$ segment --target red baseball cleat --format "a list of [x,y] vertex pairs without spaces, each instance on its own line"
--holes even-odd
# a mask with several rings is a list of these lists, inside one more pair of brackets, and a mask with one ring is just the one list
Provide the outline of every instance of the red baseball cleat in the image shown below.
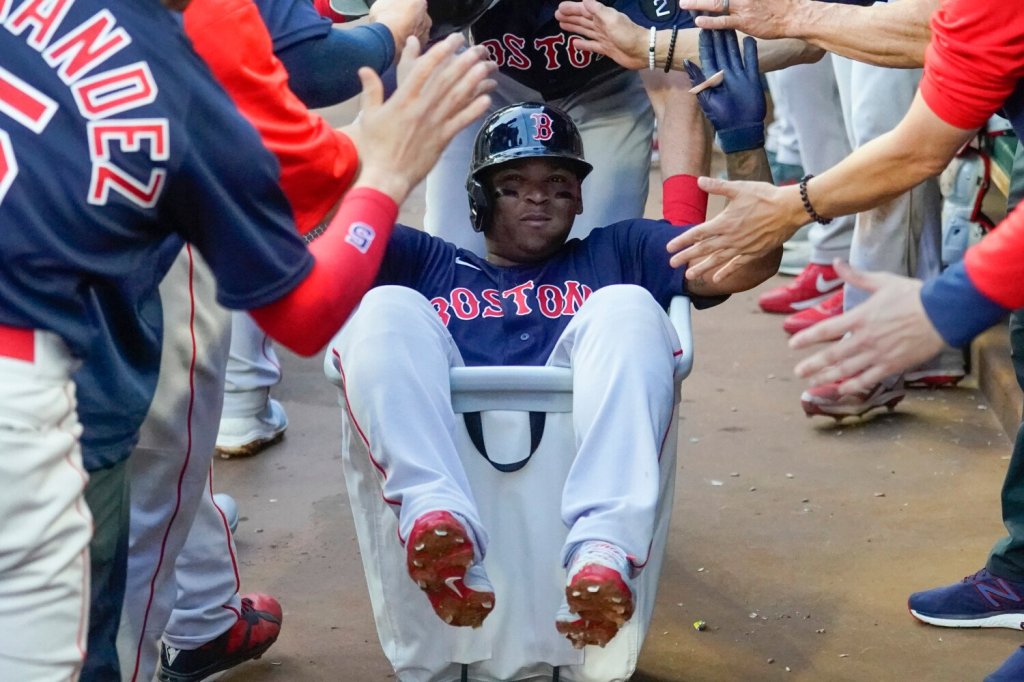
[[804,268],[790,284],[774,288],[761,295],[758,302],[762,310],[769,313],[792,314],[812,307],[825,300],[843,286],[843,281],[837,274],[832,266],[810,263]]
[[616,546],[606,542],[590,541],[581,544],[570,562],[565,598],[556,617],[556,629],[571,641],[574,647],[581,648],[587,645],[605,646],[617,633],[620,627],[632,617],[634,610],[634,592],[630,584],[630,566],[626,554]]
[[860,416],[875,408],[886,407],[891,411],[906,396],[902,377],[881,382],[865,392],[843,395],[838,392],[839,381],[808,389],[801,396],[801,403],[805,413],[809,417],[817,415],[831,416],[840,421],[845,416]]
[[783,330],[790,334],[794,334],[831,317],[837,316],[843,313],[843,302],[844,298],[842,288],[840,290],[813,307],[789,316],[783,321]]
[[219,637],[193,650],[176,649],[165,644],[161,645],[161,667],[158,679],[162,682],[199,682],[214,674],[231,668],[247,660],[260,658],[276,640],[280,632],[282,620],[281,605],[272,596],[261,594],[242,595],[241,611],[237,622]]
[[493,609],[495,601],[493,588],[481,564],[475,562],[474,547],[464,525],[451,513],[444,511],[433,511],[420,516],[416,521],[406,543],[408,573],[426,594],[436,614],[445,622],[454,626],[479,627]]

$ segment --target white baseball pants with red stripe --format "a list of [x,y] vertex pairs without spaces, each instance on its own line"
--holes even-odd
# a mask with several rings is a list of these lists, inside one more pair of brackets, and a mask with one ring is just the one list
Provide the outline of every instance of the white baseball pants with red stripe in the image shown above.
[[225,519],[213,502],[210,473],[223,396],[224,371],[230,338],[230,314],[215,302],[215,278],[194,250],[185,247],[160,286],[165,326],[160,376],[155,396],[131,461],[131,519],[127,583],[118,648],[123,681],[150,682],[158,665],[160,638],[176,648],[193,649],[219,636],[236,622],[240,606],[238,576],[233,542]]
[[62,341],[50,332],[0,328],[0,477],[3,487],[0,504],[0,680],[46,682],[76,680],[84,659],[88,616],[88,547],[92,534],[92,518],[82,495],[88,478],[82,464],[74,386],[71,377],[77,364]]
[[[674,369],[679,340],[666,314],[645,290],[628,284],[599,289],[583,304],[560,338],[547,364],[573,368],[574,418],[578,450],[562,496],[561,520],[570,530],[562,560],[577,543],[587,540],[603,540],[617,545],[643,565],[650,549],[659,485],[659,453],[674,407]],[[417,518],[429,510],[443,509],[456,512],[468,521],[484,555],[487,538],[453,440],[454,418],[450,400],[449,367],[463,365],[460,352],[430,303],[421,294],[405,287],[374,288],[329,347],[329,354],[342,374],[350,416],[363,437],[380,474],[383,498],[395,504],[401,537],[406,538]]]

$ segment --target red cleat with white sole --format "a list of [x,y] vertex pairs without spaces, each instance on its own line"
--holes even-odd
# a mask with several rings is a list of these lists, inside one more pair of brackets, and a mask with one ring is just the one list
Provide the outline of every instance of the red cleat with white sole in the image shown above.
[[568,638],[577,649],[591,644],[604,647],[633,615],[635,603],[634,592],[629,581],[630,567],[628,558],[620,548],[606,542],[590,541],[581,544],[570,563],[565,598],[556,617],[556,629]]
[[813,307],[788,316],[783,322],[783,330],[790,334],[794,334],[825,320],[843,314],[844,299],[843,290],[841,289]]
[[464,525],[451,513],[444,511],[433,511],[422,515],[416,521],[406,543],[407,567],[410,576],[426,594],[436,614],[446,623],[455,626],[479,627],[494,608],[494,590],[481,564],[476,563],[473,544]]

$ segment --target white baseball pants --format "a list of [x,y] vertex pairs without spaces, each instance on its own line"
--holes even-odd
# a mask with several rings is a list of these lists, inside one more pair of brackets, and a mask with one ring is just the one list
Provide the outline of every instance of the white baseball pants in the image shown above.
[[[83,496],[88,477],[83,467],[79,439],[82,428],[77,419],[74,383],[70,380],[77,364],[60,338],[50,332],[0,329],[0,479],[3,483],[0,513],[0,680],[43,682],[64,682],[77,679],[84,661],[89,607],[88,548],[92,533],[92,518]],[[6,333],[26,335],[34,348],[32,360],[8,356]]]
[[[561,509],[562,522],[570,529],[563,552],[563,564],[576,543],[592,539],[615,543],[642,566],[650,550],[659,485],[659,452],[673,413],[675,358],[680,349],[678,338],[665,313],[645,290],[630,284],[601,288],[586,301],[562,335],[547,364],[573,368],[573,416],[578,452],[565,484]],[[373,289],[331,344],[329,352],[342,377],[349,413],[381,474],[382,494],[398,512],[400,534],[405,539],[420,514],[442,508],[459,514],[467,521],[483,556],[488,538],[456,450],[449,384],[449,367],[464,365],[457,346],[426,298],[411,289],[391,286]]]
[[161,637],[177,648],[191,649],[217,637],[235,623],[240,606],[233,544],[226,522],[213,503],[210,482],[211,461],[219,423],[230,328],[230,314],[215,302],[215,281],[207,266],[191,248],[184,248],[160,286],[165,326],[160,376],[153,402],[131,460],[131,513],[127,585],[118,645],[123,680],[150,682],[158,664]]

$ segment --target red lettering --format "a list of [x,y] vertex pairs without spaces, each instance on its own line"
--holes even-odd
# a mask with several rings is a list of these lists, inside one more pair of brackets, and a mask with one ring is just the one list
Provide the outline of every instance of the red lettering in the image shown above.
[[58,108],[58,103],[4,69],[0,67],[0,111],[37,134],[42,132]]
[[564,306],[564,298],[562,292],[557,286],[547,284],[540,286],[537,290],[537,297],[541,313],[546,317],[552,319],[558,318],[562,313]]
[[460,287],[453,290],[452,293],[451,305],[457,317],[462,320],[470,320],[475,318],[479,315],[480,309],[480,303],[475,294],[468,289]]
[[489,39],[479,43],[488,50],[489,58],[496,63],[499,68],[504,66],[506,58],[505,55],[505,51],[500,41],[496,39]]
[[122,150],[129,152],[137,152],[141,150],[141,141],[149,140],[149,158],[154,161],[163,161],[169,159],[169,127],[166,119],[122,119],[88,124],[90,155],[93,160],[110,160],[110,144],[115,141]]
[[486,289],[481,292],[481,296],[488,305],[483,311],[482,317],[486,318],[503,317],[503,309],[498,291],[494,289]]
[[527,300],[526,293],[534,288],[534,282],[531,280],[522,284],[502,292],[501,294],[503,298],[507,298],[511,297],[516,307],[516,315],[521,316],[530,314],[532,310],[529,305]]
[[152,208],[156,203],[163,188],[167,172],[163,169],[152,169],[148,183],[144,184],[131,177],[113,165],[105,162],[100,162],[93,165],[88,201],[92,205],[104,205],[108,203],[110,190],[114,190],[132,202],[143,208]]
[[10,188],[18,172],[18,168],[13,149],[9,136],[5,131],[0,130],[0,203],[1,205],[7,192]]
[[570,280],[566,282],[566,290],[562,315],[575,315],[584,302],[590,295],[592,291],[588,286],[582,285],[577,281]]
[[104,9],[96,14],[80,26],[72,31],[48,48],[43,55],[46,62],[52,67],[58,67],[57,73],[65,83],[70,84],[105,61],[112,55],[132,42],[130,36],[120,27],[115,28],[116,19],[108,10]]
[[149,141],[147,156],[152,161],[165,161],[169,155],[168,145],[169,129],[167,119],[139,119],[89,123],[87,127],[93,169],[88,198],[89,204],[104,205],[109,201],[110,190],[114,190],[134,203],[144,208],[150,208],[155,205],[163,189],[166,172],[163,168],[152,168],[146,183],[140,182],[110,162],[111,144],[116,143],[125,152],[141,152],[143,139]]
[[564,44],[566,36],[562,32],[554,35],[541,38],[534,39],[534,48],[543,53],[546,62],[545,67],[549,71],[558,69],[560,66],[556,46]]
[[531,66],[531,62],[523,51],[526,41],[522,38],[513,34],[505,34],[503,37],[504,44],[509,53],[506,63],[507,67],[527,71]]
[[594,53],[577,48],[577,42],[582,38],[574,35],[569,38],[567,45],[567,52],[570,64],[576,68],[585,68],[590,65],[594,58]]
[[0,23],[6,20],[9,14],[11,6],[14,0],[0,0]]
[[40,52],[49,42],[73,3],[73,0],[27,0],[19,8],[12,13],[5,23],[6,28],[13,34],[20,35],[27,28],[31,27],[27,43]]
[[434,308],[443,324],[447,327],[452,316],[448,313],[449,306],[448,301],[443,297],[437,297],[429,301]]
[[83,116],[91,120],[109,116],[151,103],[157,98],[158,89],[148,65],[144,62],[137,62],[130,65],[109,71],[79,81],[71,88],[79,110]]

